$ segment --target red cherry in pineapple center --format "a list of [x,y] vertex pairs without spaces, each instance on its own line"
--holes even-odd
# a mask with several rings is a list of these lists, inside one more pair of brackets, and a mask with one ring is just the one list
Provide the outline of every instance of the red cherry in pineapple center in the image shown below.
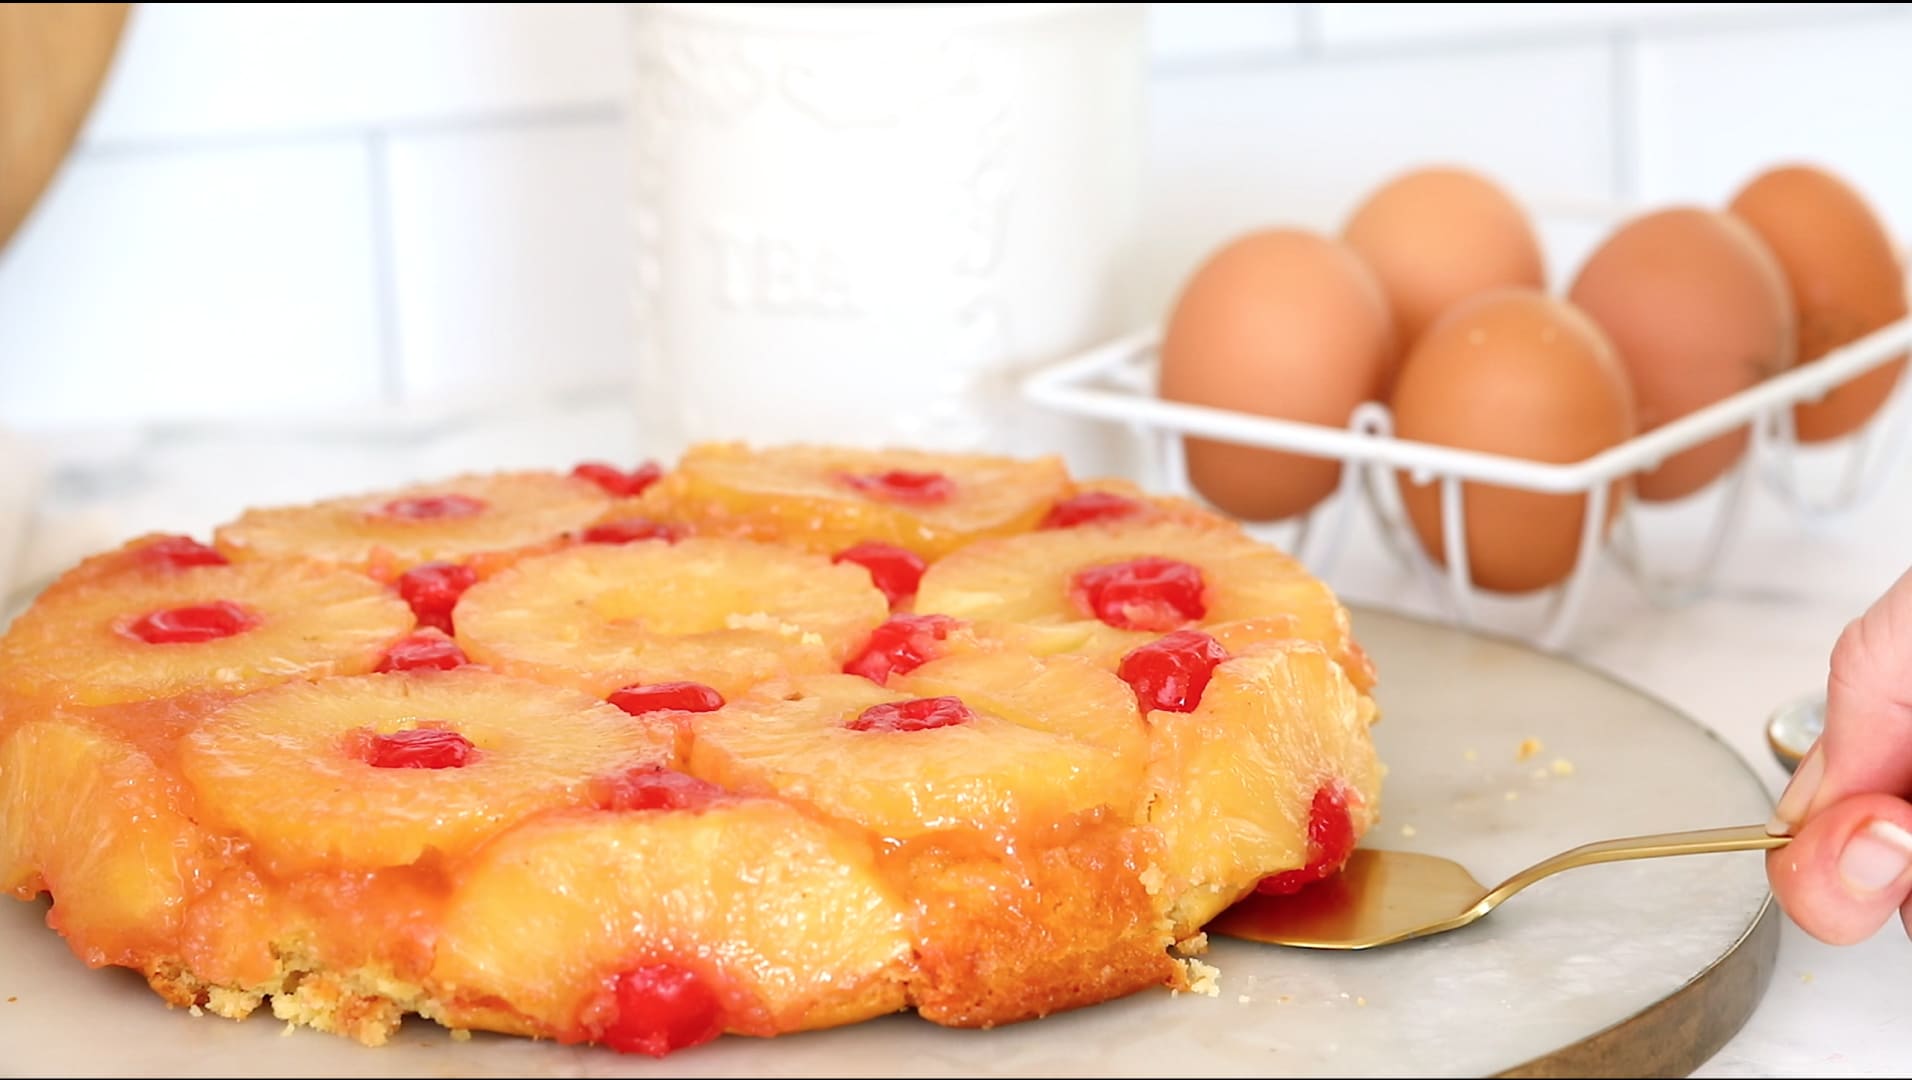
[[422,521],[467,518],[481,513],[487,506],[483,500],[459,494],[401,497],[387,502],[377,512],[379,516],[406,521]]
[[662,477],[662,468],[656,462],[645,462],[629,473],[605,462],[585,462],[574,467],[571,473],[573,477],[592,482],[611,496],[630,497],[639,495]]
[[614,692],[606,698],[609,703],[634,716],[663,711],[678,711],[698,713],[711,712],[723,707],[725,700],[720,692],[709,686],[697,682],[680,681],[641,685],[632,684]]
[[1074,575],[1069,594],[1077,607],[1115,628],[1148,631],[1169,631],[1206,615],[1203,574],[1196,566],[1178,560],[1153,556],[1089,568]]
[[1081,525],[1123,520],[1140,515],[1146,507],[1140,501],[1118,494],[1092,491],[1078,494],[1057,502],[1048,513],[1039,526],[1044,529],[1069,528]]
[[1345,788],[1336,782],[1318,788],[1313,798],[1308,827],[1308,863],[1301,868],[1265,877],[1257,885],[1257,892],[1276,895],[1288,895],[1332,876],[1342,868],[1354,848],[1356,840]]
[[421,625],[449,633],[453,632],[452,614],[461,594],[477,582],[476,572],[469,566],[445,563],[427,563],[407,571],[398,579],[397,586],[400,596],[408,603]]
[[639,517],[633,517],[604,522],[590,526],[583,533],[581,538],[585,543],[606,544],[620,544],[653,539],[660,539],[673,544],[683,537],[683,530],[678,526]]
[[149,644],[175,644],[200,643],[231,637],[258,626],[262,620],[245,608],[229,601],[218,601],[210,604],[194,605],[160,610],[143,615],[126,627],[126,633]]
[[872,631],[862,650],[845,663],[843,670],[848,674],[861,675],[880,685],[885,684],[890,674],[905,674],[940,654],[938,646],[960,623],[949,615],[894,615]]
[[885,595],[892,608],[915,593],[927,568],[925,560],[910,550],[881,542],[863,542],[838,552],[831,560],[835,563],[849,562],[862,566],[869,571],[872,581]]
[[364,760],[373,767],[392,769],[400,768],[429,769],[461,768],[471,760],[475,752],[474,744],[457,732],[441,727],[421,727],[385,734],[374,734],[364,746]]
[[1133,688],[1143,711],[1158,710],[1187,713],[1197,707],[1217,665],[1228,659],[1228,652],[1214,637],[1198,631],[1176,631],[1128,653],[1119,664],[1118,675]]
[[855,489],[874,498],[911,505],[936,505],[947,501],[956,493],[955,481],[942,473],[901,470],[891,470],[882,473],[865,475],[846,474],[842,478],[843,482]]
[[376,669],[379,673],[425,670],[449,670],[468,664],[468,657],[454,640],[439,632],[428,630],[408,635],[391,646]]
[[615,977],[609,990],[611,1019],[597,1038],[603,1044],[622,1053],[639,1053],[658,1058],[715,1039],[724,1029],[723,1009],[713,989],[694,972],[670,963],[652,963],[630,969]]
[[598,805],[605,809],[622,811],[702,809],[728,794],[718,785],[676,770],[657,766],[644,766],[598,782],[595,787]]
[[941,696],[883,703],[869,707],[844,725],[847,729],[864,732],[916,732],[957,725],[975,720],[976,714],[956,696]]
[[176,535],[162,538],[140,548],[137,556],[142,563],[176,569],[206,565],[229,565],[229,560],[216,549],[186,536]]

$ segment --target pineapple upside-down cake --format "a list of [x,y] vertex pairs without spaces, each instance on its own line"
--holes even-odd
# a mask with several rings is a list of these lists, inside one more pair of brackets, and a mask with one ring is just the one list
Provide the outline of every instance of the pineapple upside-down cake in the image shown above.
[[1292,891],[1333,873],[1376,818],[1381,771],[1370,740],[1372,671],[1335,596],[1294,561],[1197,506],[1114,482],[1075,483],[1058,461],[803,447],[694,446],[675,466],[475,475],[375,494],[245,513],[210,539],[150,535],[82,562],[46,589],[0,640],[0,892],[52,899],[47,920],[86,965],[134,968],[165,1001],[239,1019],[255,1010],[378,1045],[411,1013],[457,1030],[488,1030],[658,1055],[729,1033],[770,1036],[912,1009],[937,1024],[986,1028],[1159,987],[1186,988],[1203,923],[1253,890]]

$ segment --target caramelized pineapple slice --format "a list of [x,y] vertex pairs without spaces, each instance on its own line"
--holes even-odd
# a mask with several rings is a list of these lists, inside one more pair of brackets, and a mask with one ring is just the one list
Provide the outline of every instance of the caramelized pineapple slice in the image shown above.
[[1329,588],[1293,559],[1228,525],[1201,526],[1173,520],[1147,520],[1043,531],[974,544],[931,566],[920,583],[914,609],[969,620],[976,632],[1040,654],[1077,653],[1111,668],[1125,652],[1169,631],[1253,620],[1253,629],[1275,639],[1300,638],[1320,642],[1364,689],[1372,682],[1371,670],[1352,638],[1347,612]]
[[[1018,703],[1006,717],[989,710],[984,694],[965,699],[883,687],[859,676],[826,674],[766,685],[757,693],[697,719],[690,757],[690,771],[732,790],[781,795],[893,839],[953,828],[1039,827],[1101,809],[1124,821],[1136,812],[1140,763],[1056,730],[1016,723],[1013,714],[1036,715],[1055,729],[1069,728],[1068,708],[1019,694],[1016,685],[993,686],[993,694]],[[1107,706],[1134,714],[1133,698],[1104,694]],[[988,676],[973,670],[949,680],[951,686]]]
[[387,646],[414,626],[413,612],[395,594],[364,575],[318,563],[292,562],[192,565],[160,572],[84,573],[49,589],[13,623],[0,647],[0,691],[81,705],[101,705],[171,696],[197,690],[243,692],[292,679],[369,672],[379,663]]
[[1376,819],[1382,773],[1368,730],[1370,718],[1365,699],[1323,648],[1311,642],[1296,641],[1224,660],[1212,668],[1205,685],[1176,708],[1154,708],[1149,712],[1148,819],[1164,836],[1166,885],[1177,938],[1187,935],[1264,881],[1279,888],[1282,875],[1293,874],[1296,886],[1331,874]]
[[831,555],[867,541],[895,545],[931,560],[977,538],[1018,533],[1035,526],[1069,487],[1066,470],[1058,457],[1031,460],[899,450],[865,450],[800,446],[755,449],[741,444],[708,444],[691,447],[675,470],[643,495],[657,517],[688,522],[700,534],[725,534],[778,541]]
[[174,948],[186,907],[209,863],[203,833],[179,810],[173,781],[148,756],[124,740],[70,716],[57,715],[25,721],[0,740],[0,890],[28,900],[43,890],[54,896],[48,922],[65,935],[74,951],[92,965],[117,964],[151,972],[157,960]]
[[251,843],[256,857],[275,873],[405,866],[428,856],[456,857],[537,810],[590,803],[598,797],[597,781],[640,767],[671,764],[674,734],[581,693],[466,667],[451,670],[351,677],[282,685],[238,700],[213,714],[181,742],[180,766],[197,797],[205,824],[239,834]]
[[838,671],[851,650],[888,614],[888,603],[861,566],[832,564],[821,556],[751,541],[714,538],[586,545],[531,558],[467,590],[454,610],[458,641],[472,659],[503,671],[574,686],[601,697],[628,685],[673,681],[698,681],[734,698],[765,679],[788,674]]
[[485,848],[456,878],[430,977],[448,1024],[479,1026],[661,1055],[730,1031],[759,1036],[853,1022],[901,1009],[911,957],[905,909],[876,867],[875,853],[865,838],[843,827],[821,823],[776,800],[733,798],[708,785],[676,783],[625,811],[557,811],[524,823]]
[[613,496],[588,478],[540,471],[468,475],[375,493],[329,499],[306,505],[253,509],[215,532],[216,547],[236,561],[296,557],[315,558],[365,570],[383,578],[432,562],[464,562],[478,555],[554,546],[564,534],[579,531],[599,520],[613,505]]

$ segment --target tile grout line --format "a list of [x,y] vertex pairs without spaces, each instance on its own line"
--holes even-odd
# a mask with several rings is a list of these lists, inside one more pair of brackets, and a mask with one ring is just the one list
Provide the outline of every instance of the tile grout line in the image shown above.
[[1640,131],[1639,114],[1640,104],[1637,38],[1631,30],[1616,30],[1609,37],[1609,87],[1611,172],[1610,181],[1615,201],[1629,206],[1640,194]]
[[1622,34],[1635,43],[1643,36],[1671,40],[1711,38],[1868,22],[1890,22],[1912,18],[1912,9],[1902,5],[1824,12],[1804,10],[1768,14],[1695,16],[1662,21],[1618,19],[1569,27],[1482,31],[1468,34],[1361,38],[1331,44],[1322,34],[1318,4],[1297,4],[1297,42],[1294,48],[1260,51],[1215,50],[1206,54],[1151,59],[1151,76],[1171,79],[1230,74],[1317,64],[1377,63],[1419,59],[1457,58],[1597,46]]
[[356,141],[373,134],[382,138],[492,133],[617,123],[623,117],[622,103],[598,103],[586,105],[453,115],[430,119],[369,121],[360,125],[317,126],[305,129],[155,137],[109,138],[84,144],[76,151],[90,157],[151,154],[233,151],[340,141]]
[[396,282],[396,248],[392,224],[392,194],[389,171],[390,154],[389,135],[382,131],[371,131],[364,136],[368,177],[369,228],[373,259],[373,275],[382,397],[387,404],[397,404],[403,399],[404,377],[398,321],[399,298]]

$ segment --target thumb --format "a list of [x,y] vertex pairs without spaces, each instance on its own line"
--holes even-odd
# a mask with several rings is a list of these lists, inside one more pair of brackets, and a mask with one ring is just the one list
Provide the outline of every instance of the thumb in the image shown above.
[[1912,804],[1887,795],[1859,795],[1829,806],[1806,821],[1790,844],[1767,853],[1768,878],[1781,907],[1804,931],[1829,944],[1846,945],[1866,939],[1898,911],[1912,892]]
[[1824,732],[1796,772],[1775,809],[1772,831],[1789,833],[1821,811],[1858,793],[1912,794],[1912,570],[1908,572],[1840,635],[1831,655]]

